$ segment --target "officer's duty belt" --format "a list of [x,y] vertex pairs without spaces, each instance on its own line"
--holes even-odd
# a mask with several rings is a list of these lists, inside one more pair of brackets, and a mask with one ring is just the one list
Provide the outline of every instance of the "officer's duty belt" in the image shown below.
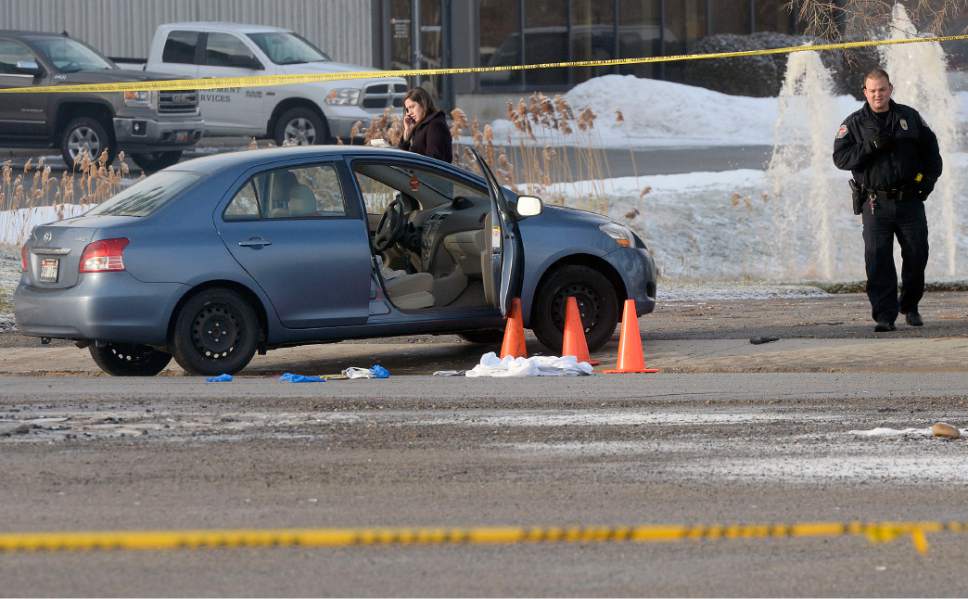
[[906,187],[896,188],[881,190],[870,190],[870,194],[879,200],[902,201],[916,199],[917,197],[917,188],[913,186],[908,186]]

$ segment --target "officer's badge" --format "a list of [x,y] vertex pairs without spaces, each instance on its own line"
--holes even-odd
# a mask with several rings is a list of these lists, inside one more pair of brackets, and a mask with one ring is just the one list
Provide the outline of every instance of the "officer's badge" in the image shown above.
[[906,120],[906,119],[901,118],[903,119],[898,120],[901,127],[904,131],[908,131],[908,124]]
[[842,124],[838,130],[836,136],[837,139],[841,139],[841,138],[845,137],[848,131],[847,126]]

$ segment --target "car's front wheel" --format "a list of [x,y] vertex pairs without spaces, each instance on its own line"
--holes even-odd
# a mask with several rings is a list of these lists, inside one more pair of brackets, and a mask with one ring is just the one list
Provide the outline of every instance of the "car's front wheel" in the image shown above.
[[608,342],[614,332],[618,319],[618,300],[616,291],[609,279],[595,269],[580,265],[567,265],[553,272],[537,291],[531,323],[533,331],[540,342],[555,353],[560,352],[562,345],[566,300],[570,295],[576,298],[585,330],[586,342],[590,351],[595,351]]
[[182,155],[183,151],[169,151],[165,152],[137,153],[130,154],[132,159],[146,174],[150,174],[178,163]]
[[105,372],[114,376],[154,376],[163,370],[171,360],[171,355],[148,346],[132,344],[104,343],[92,343],[89,347],[90,354],[97,365]]
[[261,333],[258,318],[254,309],[239,293],[230,289],[211,288],[202,291],[188,299],[179,310],[174,325],[172,344],[174,358],[188,373],[200,375],[230,374],[240,371],[249,363],[257,348]]

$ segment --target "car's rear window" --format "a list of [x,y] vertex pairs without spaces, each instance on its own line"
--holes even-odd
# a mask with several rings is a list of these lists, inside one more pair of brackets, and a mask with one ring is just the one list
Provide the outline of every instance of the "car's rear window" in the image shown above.
[[199,179],[199,175],[186,172],[174,171],[167,171],[155,174],[131,186],[90,211],[87,215],[124,216],[144,217],[152,214],[175,197],[180,192]]

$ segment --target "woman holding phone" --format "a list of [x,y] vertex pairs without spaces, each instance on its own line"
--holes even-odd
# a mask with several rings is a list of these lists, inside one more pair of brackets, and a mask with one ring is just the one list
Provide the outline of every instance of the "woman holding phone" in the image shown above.
[[417,87],[410,90],[406,95],[404,101],[405,114],[403,135],[399,148],[410,151],[447,162],[452,162],[453,158],[452,149],[452,138],[449,130],[444,112],[437,109],[429,93],[421,87]]

